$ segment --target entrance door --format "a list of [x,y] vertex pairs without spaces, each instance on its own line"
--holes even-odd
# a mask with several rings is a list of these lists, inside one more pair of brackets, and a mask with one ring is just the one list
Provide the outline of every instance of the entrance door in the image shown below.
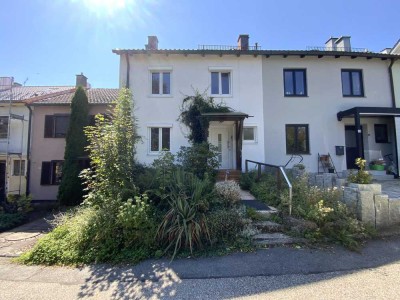
[[0,203],[4,202],[5,200],[5,183],[6,175],[6,162],[4,161],[0,161]]
[[230,140],[229,128],[221,127],[214,127],[210,129],[210,143],[217,147],[218,155],[218,160],[220,164],[220,169],[232,169],[232,156],[231,158],[232,144]]
[[[345,139],[346,155],[346,159],[347,169],[357,169],[357,166],[355,165],[355,161],[358,156],[358,150],[356,146],[356,131],[355,126],[345,126]],[[363,144],[363,139],[361,134],[361,141],[362,153],[364,153]]]

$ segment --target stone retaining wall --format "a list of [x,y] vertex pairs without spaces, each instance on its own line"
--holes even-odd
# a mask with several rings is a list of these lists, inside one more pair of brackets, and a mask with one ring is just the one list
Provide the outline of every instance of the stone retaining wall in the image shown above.
[[309,186],[316,186],[320,188],[332,188],[336,187],[343,190],[343,202],[356,213],[359,220],[374,225],[378,230],[396,225],[400,225],[400,199],[389,199],[388,195],[382,194],[382,188],[380,184],[355,184],[351,183],[347,184],[345,178],[339,178],[336,174],[328,173],[319,174],[317,173],[307,173]]

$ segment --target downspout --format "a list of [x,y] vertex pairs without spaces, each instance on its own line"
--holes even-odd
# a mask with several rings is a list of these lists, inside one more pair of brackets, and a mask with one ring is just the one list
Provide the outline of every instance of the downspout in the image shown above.
[[[396,108],[396,100],[394,86],[393,74],[392,67],[395,62],[398,59],[392,58],[391,57],[391,62],[388,69],[389,73],[390,85],[391,89],[392,105],[393,108]],[[399,151],[396,149],[398,149],[398,145],[396,128],[396,124],[395,120],[396,116],[394,116],[393,119],[394,136],[395,136],[394,140],[394,144],[396,151],[396,165],[395,165],[397,173],[396,177],[398,178],[399,176],[399,159],[398,155]]]
[[31,134],[32,114],[32,108],[27,104],[25,104],[29,111],[28,131],[27,144],[27,152],[26,159],[27,157],[26,183],[26,195],[29,195],[30,191],[30,174],[31,164],[30,157],[30,153],[31,145],[30,147],[31,139]]
[[127,53],[125,54],[127,66],[126,82],[126,83],[125,87],[129,89],[130,87],[130,83],[129,85],[130,79],[130,69],[129,54]]
[[395,95],[394,84],[392,68],[393,65],[396,60],[395,58],[391,58],[391,62],[388,69],[389,73],[390,85],[391,90],[392,106],[394,108],[396,108],[396,100]]

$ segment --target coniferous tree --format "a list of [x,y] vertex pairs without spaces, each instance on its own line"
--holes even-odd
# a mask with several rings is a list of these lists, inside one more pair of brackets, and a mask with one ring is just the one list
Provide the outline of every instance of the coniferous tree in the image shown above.
[[85,148],[87,145],[87,140],[83,129],[88,125],[88,117],[89,110],[88,99],[84,89],[82,87],[78,87],[72,100],[71,105],[71,111],[69,127],[67,133],[61,184],[59,185],[58,198],[61,205],[76,205],[82,202],[83,190],[82,180],[79,176],[81,169],[78,159],[86,156]]

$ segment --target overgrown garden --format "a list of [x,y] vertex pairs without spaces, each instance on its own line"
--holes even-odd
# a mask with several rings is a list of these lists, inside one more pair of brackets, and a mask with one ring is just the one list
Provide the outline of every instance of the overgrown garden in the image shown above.
[[[137,262],[145,258],[166,256],[174,259],[175,255],[205,253],[230,249],[249,249],[249,239],[244,230],[248,223],[245,217],[245,210],[239,206],[239,185],[232,182],[226,182],[215,185],[214,171],[218,166],[217,154],[214,147],[196,131],[198,124],[192,124],[202,112],[228,109],[199,94],[185,99],[180,118],[183,124],[189,127],[191,147],[182,147],[176,156],[164,150],[151,166],[140,165],[136,160],[135,146],[139,139],[130,90],[123,89],[116,103],[111,118],[106,118],[101,115],[96,116],[96,126],[87,126],[85,131],[88,142],[87,151],[91,164],[90,168],[83,171],[80,176],[84,183],[86,196],[82,204],[74,209],[57,217],[54,230],[40,240],[33,249],[20,257],[20,261],[30,264],[83,264],[95,262]],[[208,126],[204,120],[201,129],[206,130]]]

